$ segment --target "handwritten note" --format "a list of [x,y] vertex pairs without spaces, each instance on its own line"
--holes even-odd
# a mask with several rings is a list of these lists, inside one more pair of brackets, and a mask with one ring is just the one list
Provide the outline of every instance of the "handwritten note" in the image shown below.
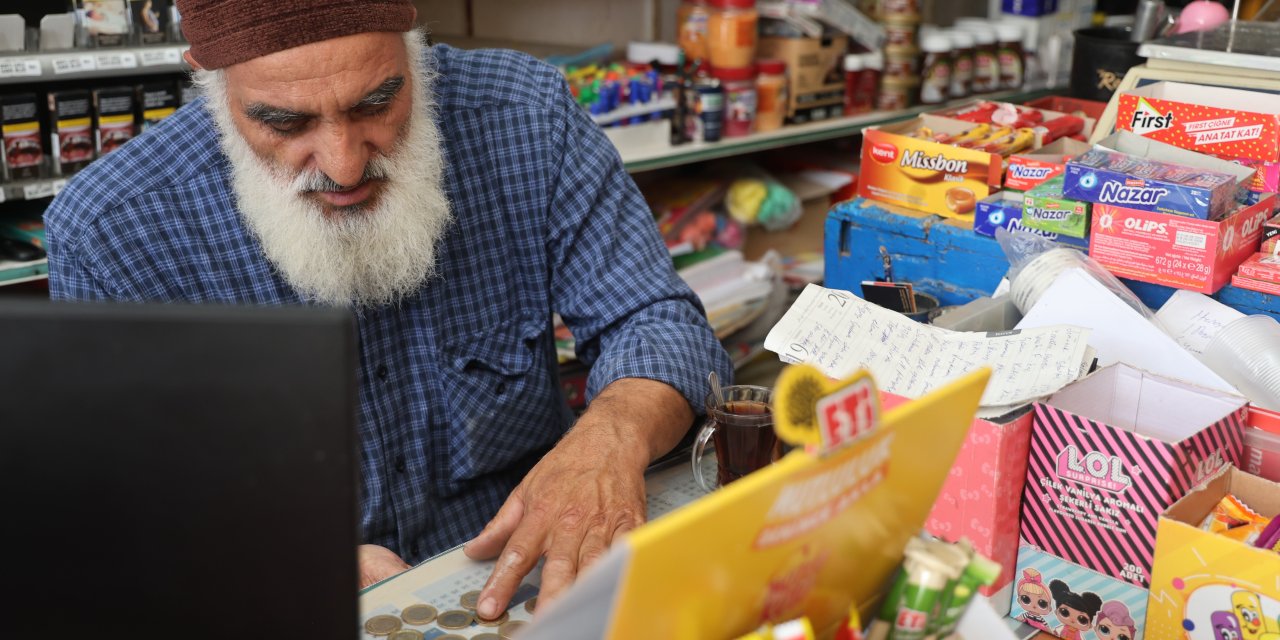
[[994,370],[982,402],[983,406],[1007,406],[1021,403],[1052,394],[1080,377],[1088,352],[1088,330],[1065,326],[996,333],[973,333],[955,332],[917,323],[903,316],[860,299],[847,292],[810,285],[765,339],[765,347],[787,361],[811,363],[833,378],[844,378],[861,367],[870,370],[881,389],[907,397],[916,398],[966,373],[985,366]]
[[1161,328],[1180,345],[1197,356],[1202,355],[1208,345],[1220,330],[1228,324],[1245,315],[1205,295],[1179,289],[1156,314],[1156,319]]

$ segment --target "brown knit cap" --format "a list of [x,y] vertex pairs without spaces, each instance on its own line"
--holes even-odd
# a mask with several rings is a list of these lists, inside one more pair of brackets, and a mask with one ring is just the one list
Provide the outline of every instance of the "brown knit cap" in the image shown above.
[[211,71],[280,51],[320,41],[366,32],[405,32],[413,29],[416,11],[409,0],[176,0],[182,16],[182,30],[190,45],[190,54],[199,65]]

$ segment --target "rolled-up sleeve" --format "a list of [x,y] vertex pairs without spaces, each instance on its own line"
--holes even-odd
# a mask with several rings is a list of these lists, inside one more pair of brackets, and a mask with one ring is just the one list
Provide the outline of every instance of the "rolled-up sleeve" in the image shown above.
[[566,87],[555,105],[562,125],[554,134],[559,156],[549,208],[553,304],[575,337],[579,359],[592,366],[588,382],[588,400],[613,381],[624,378],[643,378],[664,382],[682,393],[696,413],[702,413],[708,372],[715,370],[723,380],[731,380],[733,365],[709,326],[701,302],[676,273],[647,206],[609,139],[570,98]]

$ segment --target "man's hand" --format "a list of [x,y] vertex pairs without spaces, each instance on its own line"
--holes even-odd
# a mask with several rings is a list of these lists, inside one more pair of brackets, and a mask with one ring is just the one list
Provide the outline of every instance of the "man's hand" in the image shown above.
[[367,544],[358,546],[358,562],[360,577],[359,589],[363,589],[411,568],[402,559],[390,550],[380,546]]
[[616,538],[645,522],[646,509],[644,472],[650,461],[673,447],[691,423],[693,414],[684,398],[668,385],[648,380],[624,379],[610,385],[563,440],[532,469],[480,535],[466,545],[465,553],[474,560],[499,559],[482,593],[477,610],[480,619],[495,619],[502,614],[524,577],[544,558],[539,598],[540,607],[558,597],[583,570],[599,558]]

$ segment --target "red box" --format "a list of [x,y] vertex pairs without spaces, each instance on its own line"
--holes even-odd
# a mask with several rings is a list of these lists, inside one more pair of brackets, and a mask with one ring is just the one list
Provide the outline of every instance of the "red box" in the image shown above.
[[1246,289],[1271,295],[1280,296],[1280,285],[1238,276],[1233,276],[1231,280],[1232,286],[1243,289]]
[[1259,203],[1238,209],[1235,213],[1216,221],[1128,209],[1104,204],[1094,204],[1089,255],[1117,276],[1209,294],[1213,294],[1230,282],[1240,264],[1257,251],[1263,226],[1275,207],[1276,195],[1269,195]]
[[1065,163],[1067,159],[1088,151],[1091,147],[1086,143],[1070,139],[1062,139],[1033,152],[1013,155],[1009,158],[1005,181],[1005,189],[1027,191],[1065,172]]
[[[1001,564],[1002,573],[995,583],[980,590],[983,595],[991,596],[1012,582],[1018,554],[1021,501],[1025,483],[1033,418],[1029,409],[1004,422],[996,422],[975,418],[955,462],[923,528],[932,535],[952,542],[967,538],[979,553]],[[904,398],[881,391],[882,408],[887,410],[908,401]]]
[[1101,119],[1108,103],[1060,96],[1051,96],[1024,103],[1025,105],[1044,110],[1056,111],[1073,115],[1080,115],[1097,120]]
[[1280,214],[1265,223],[1262,235],[1262,245],[1261,252],[1276,255],[1280,255]]
[[1259,92],[1167,82],[1160,82],[1127,92],[1120,95],[1116,124],[1117,130],[1126,130],[1185,149],[1233,158],[1244,158],[1269,162],[1280,162],[1280,96]]
[[1256,253],[1239,266],[1238,275],[1245,278],[1265,281],[1271,283],[1280,284],[1280,257],[1262,253]]

